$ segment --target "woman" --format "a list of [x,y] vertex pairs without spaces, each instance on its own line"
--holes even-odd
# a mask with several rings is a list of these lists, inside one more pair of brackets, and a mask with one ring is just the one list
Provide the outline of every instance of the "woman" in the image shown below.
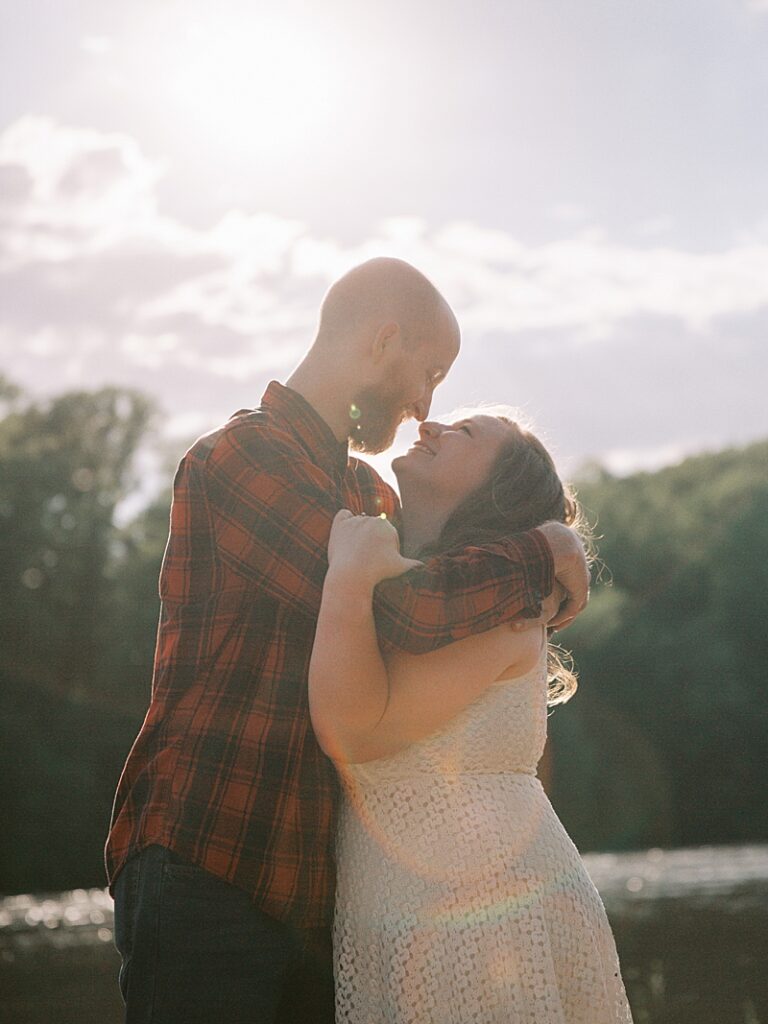
[[554,520],[575,524],[578,512],[540,442],[508,417],[479,414],[449,425],[422,423],[419,442],[393,463],[403,502],[403,558],[393,526],[340,511],[330,534],[329,565],[310,669],[310,709],[318,740],[337,765],[344,791],[338,834],[338,882],[334,938],[338,1024],[624,1024],[631,1021],[612,935],[600,898],[535,775],[546,737],[547,705],[567,700],[575,687],[574,677],[558,662],[549,681],[546,628],[538,624],[519,631],[504,625],[421,656],[398,654],[384,661],[377,647],[371,596],[375,583],[406,571],[434,553],[489,541]]

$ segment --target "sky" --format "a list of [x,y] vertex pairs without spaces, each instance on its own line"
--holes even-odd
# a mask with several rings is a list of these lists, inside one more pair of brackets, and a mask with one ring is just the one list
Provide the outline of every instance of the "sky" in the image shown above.
[[[0,3],[0,373],[37,396],[109,384],[142,389],[158,401],[164,434],[180,448],[242,407],[256,405],[269,379],[284,379],[313,339],[319,303],[331,281],[364,258],[384,254],[408,259],[431,277],[455,309],[463,331],[462,353],[432,403],[437,417],[477,401],[517,405],[549,444],[566,476],[595,460],[617,473],[656,468],[699,451],[744,444],[768,435],[768,0],[405,0],[308,3],[231,0]],[[415,436],[412,424],[376,464],[381,471]]]

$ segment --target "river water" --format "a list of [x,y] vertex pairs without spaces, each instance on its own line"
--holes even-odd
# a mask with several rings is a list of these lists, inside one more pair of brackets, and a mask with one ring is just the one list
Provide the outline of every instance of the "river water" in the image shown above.
[[[615,933],[625,981],[636,1024],[768,1024],[768,845],[665,850],[653,849],[636,853],[584,855],[585,863],[603,899]],[[123,1020],[116,980],[119,959],[112,943],[112,901],[103,889],[89,889],[46,895],[15,895],[0,900],[0,1021],[4,1024],[116,1024]]]

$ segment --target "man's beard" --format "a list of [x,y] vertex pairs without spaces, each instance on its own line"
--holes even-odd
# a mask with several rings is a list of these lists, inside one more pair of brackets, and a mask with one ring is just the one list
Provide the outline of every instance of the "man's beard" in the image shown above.
[[401,392],[397,390],[384,394],[369,388],[358,393],[350,409],[349,439],[351,448],[362,453],[375,454],[383,452],[392,445],[398,428],[407,417],[407,413],[402,404]]

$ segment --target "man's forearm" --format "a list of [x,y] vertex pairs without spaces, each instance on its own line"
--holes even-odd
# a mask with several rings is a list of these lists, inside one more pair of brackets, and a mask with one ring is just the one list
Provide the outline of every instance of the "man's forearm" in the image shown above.
[[554,583],[554,564],[548,543],[540,531],[534,530],[482,547],[475,547],[440,557],[400,577],[379,582],[374,593],[374,614],[380,645],[385,652],[399,650],[414,654],[425,653],[470,635],[484,632],[518,616],[535,617],[539,614],[541,602],[552,590]]

